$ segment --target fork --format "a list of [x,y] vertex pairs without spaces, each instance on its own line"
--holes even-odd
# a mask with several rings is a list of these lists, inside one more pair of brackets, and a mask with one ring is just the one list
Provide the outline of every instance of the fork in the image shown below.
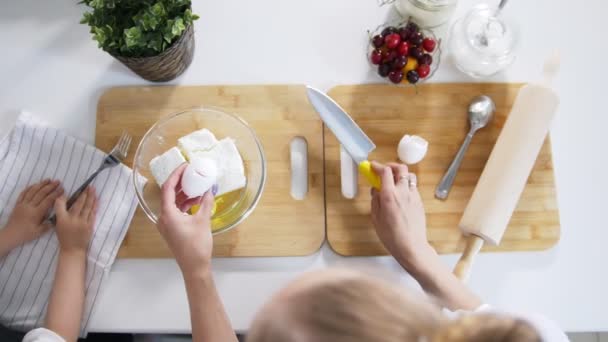
[[[118,141],[109,154],[107,154],[103,161],[96,171],[71,195],[66,204],[68,210],[71,208],[78,198],[93,181],[103,170],[114,167],[122,163],[123,160],[126,159],[130,145],[132,141],[132,137],[125,131],[123,131]],[[56,215],[52,214],[49,219],[52,224],[56,224]]]

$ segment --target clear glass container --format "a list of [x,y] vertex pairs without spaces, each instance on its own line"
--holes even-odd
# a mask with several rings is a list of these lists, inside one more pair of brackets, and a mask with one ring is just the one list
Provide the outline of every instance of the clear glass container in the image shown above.
[[466,15],[455,22],[451,29],[448,44],[448,50],[456,66],[463,72],[475,78],[482,78],[491,76],[505,69],[512,64],[515,59],[516,36],[513,27],[504,22],[501,18],[495,16],[495,10],[485,5],[481,5],[474,8]]
[[260,199],[263,191],[266,179],[266,161],[262,144],[253,130],[244,120],[233,114],[210,108],[199,108],[170,115],[161,119],[151,127],[142,139],[135,154],[133,166],[134,184],[140,184],[139,177],[144,176],[148,181],[142,186],[136,186],[136,193],[140,205],[150,220],[156,223],[160,215],[161,199],[161,192],[150,171],[149,164],[152,159],[177,145],[177,139],[199,129],[206,128],[213,132],[219,140],[228,136],[234,140],[243,160],[247,180],[245,188],[215,198],[216,210],[211,219],[213,234],[224,232],[236,226],[252,213]]
[[415,22],[420,26],[426,28],[433,28],[441,25],[449,21],[457,5],[458,0],[396,0],[395,4],[396,8],[401,15],[406,18],[410,17]]

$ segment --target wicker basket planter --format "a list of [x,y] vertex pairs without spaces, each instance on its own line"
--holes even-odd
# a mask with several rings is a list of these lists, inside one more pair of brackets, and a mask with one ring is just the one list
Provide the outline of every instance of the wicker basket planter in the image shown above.
[[176,41],[166,50],[157,56],[132,58],[134,57],[125,57],[114,55],[113,56],[138,75],[147,80],[155,82],[164,82],[172,80],[181,75],[188,67],[192,61],[195,49],[194,32],[193,25],[189,25],[180,38]]

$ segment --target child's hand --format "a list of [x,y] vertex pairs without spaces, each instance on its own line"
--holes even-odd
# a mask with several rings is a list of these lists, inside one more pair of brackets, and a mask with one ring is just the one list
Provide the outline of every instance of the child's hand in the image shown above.
[[56,232],[58,237],[61,251],[66,252],[81,252],[85,253],[92,235],[96,216],[97,204],[97,200],[95,192],[92,187],[88,187],[79,197],[72,207],[68,210],[66,207],[66,200],[65,196],[59,197],[55,203],[55,210],[57,218]]
[[51,227],[50,223],[44,222],[56,199],[62,195],[63,191],[59,181],[51,181],[47,179],[39,183],[30,186],[23,190],[19,196],[5,228],[6,234],[12,237],[12,241],[16,244],[15,247],[35,239],[39,237]]
[[[189,199],[184,203],[180,203],[179,195],[180,181],[187,164],[185,163],[176,169],[162,187],[162,195],[161,214],[157,226],[159,231],[167,243],[184,275],[188,276],[209,271],[212,253],[213,243],[211,228],[211,212],[213,205],[214,197],[210,190],[201,198]],[[184,214],[181,209],[190,207],[194,204],[200,204],[201,208],[193,215]]]

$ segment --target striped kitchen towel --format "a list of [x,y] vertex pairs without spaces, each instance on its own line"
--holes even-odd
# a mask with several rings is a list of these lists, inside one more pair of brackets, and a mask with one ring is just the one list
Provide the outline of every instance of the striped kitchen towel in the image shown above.
[[[11,133],[0,141],[0,229],[5,225],[18,196],[23,189],[46,178],[60,179],[67,195],[71,194],[100,164],[105,156],[103,152],[60,131],[44,124],[38,119],[27,113],[22,113]],[[59,247],[55,232],[51,229],[41,237],[13,250],[5,257],[0,259],[0,324],[16,330],[24,331],[41,326],[44,322],[45,314],[54,277]],[[81,335],[86,336],[92,311],[132,218],[137,205],[136,195],[132,183],[132,171],[121,165],[102,172],[93,183],[99,197],[98,213],[94,232],[88,252],[85,288],[86,292],[85,307],[81,328]]]

